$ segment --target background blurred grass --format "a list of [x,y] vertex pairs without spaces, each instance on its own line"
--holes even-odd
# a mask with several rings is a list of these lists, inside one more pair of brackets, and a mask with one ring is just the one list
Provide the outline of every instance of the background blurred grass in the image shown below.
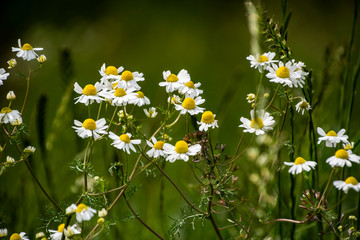
[[[249,69],[249,63],[245,59],[249,54],[249,37],[244,1],[97,1],[1,1],[0,29],[2,33],[0,39],[1,67],[7,68],[6,61],[15,56],[11,51],[12,46],[17,46],[17,39],[31,43],[35,47],[43,47],[48,60],[40,71],[36,72],[31,83],[31,92],[23,120],[29,124],[30,134],[25,140],[39,149],[39,138],[37,128],[37,116],[40,96],[47,96],[44,125],[45,135],[54,134],[53,147],[44,155],[37,152],[31,162],[36,172],[47,185],[56,200],[68,203],[76,200],[76,195],[69,191],[77,176],[69,170],[68,164],[81,149],[84,142],[78,139],[71,128],[74,117],[82,120],[87,110],[82,106],[75,106],[75,117],[73,113],[73,101],[64,106],[67,113],[61,116],[57,130],[53,129],[53,121],[60,102],[68,87],[62,79],[67,76],[69,81],[78,81],[82,86],[99,80],[98,70],[104,62],[108,65],[123,66],[127,69],[144,73],[146,81],[141,83],[143,91],[152,100],[152,106],[165,105],[166,93],[157,85],[162,79],[162,71],[169,70],[176,73],[183,68],[188,70],[194,82],[201,82],[204,91],[205,107],[217,114],[221,128],[214,133],[219,142],[227,144],[227,153],[232,154],[242,131],[237,127],[241,116],[248,117],[250,109],[245,100],[246,94],[254,91],[257,83],[257,72]],[[321,69],[325,66],[324,55],[326,47],[330,45],[336,47],[347,42],[351,26],[353,8],[351,0],[341,2],[332,0],[325,3],[321,1],[288,1],[288,7],[293,13],[289,28],[288,42],[295,54],[295,59],[305,62],[308,67],[315,69],[315,82],[322,77]],[[4,222],[0,227],[7,227],[10,232],[28,231],[32,235],[40,225],[46,199],[32,181],[24,165],[20,164],[0,176],[0,220]],[[134,204],[145,221],[150,222],[158,231],[167,230],[169,226],[161,226],[167,217],[177,218],[181,216],[178,206],[185,205],[169,184],[165,182],[165,214],[160,217],[158,204],[160,180],[148,177],[138,179],[137,183],[146,183],[134,198]],[[166,170],[194,201],[199,198],[199,188],[188,181],[182,181],[193,176],[190,170],[182,161],[166,166]],[[12,75],[0,89],[2,106],[6,105],[5,96],[9,90],[14,90],[17,96],[14,106],[20,108],[25,90],[24,80]],[[133,220],[120,224],[116,233],[119,239],[132,239],[135,235],[140,239],[151,238],[147,230]],[[94,161],[100,175],[107,175],[108,162],[102,163],[104,152],[112,162],[114,149],[107,147],[103,151],[100,147],[95,149]],[[262,6],[268,16],[280,22],[281,16],[280,1],[265,1]],[[194,239],[207,236],[211,239],[215,235],[205,227],[198,226],[196,231],[188,229],[182,234],[182,239]],[[335,127],[338,119],[331,117],[334,112],[327,108],[318,114],[324,118],[315,123]],[[65,51],[70,54],[72,74],[64,74],[64,63],[60,60]],[[337,102],[335,82],[326,95],[326,104]],[[253,190],[247,188],[248,175],[244,175],[239,187],[244,195],[251,195]],[[149,134],[158,120],[150,120],[143,128]],[[245,171],[238,174],[251,171],[251,166],[244,166]],[[119,207],[117,218],[121,217],[123,208]],[[183,136],[174,133],[174,140]],[[274,87],[267,83],[266,88]],[[104,146],[109,143],[98,143]],[[139,116],[144,117],[139,110]]]

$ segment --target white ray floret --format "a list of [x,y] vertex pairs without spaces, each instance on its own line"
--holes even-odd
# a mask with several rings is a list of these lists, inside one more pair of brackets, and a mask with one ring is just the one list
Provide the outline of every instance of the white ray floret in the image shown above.
[[290,166],[289,173],[290,173],[294,175],[301,173],[302,171],[306,171],[308,172],[312,169],[314,169],[317,164],[316,162],[312,161],[306,161],[305,159],[301,157],[297,157],[294,162],[284,162],[285,165]]
[[245,132],[254,133],[257,135],[261,135],[273,129],[273,125],[275,124],[275,120],[273,118],[269,113],[262,110],[258,112],[255,120],[254,111],[255,110],[250,110],[251,120],[248,119],[241,116],[240,121],[243,123],[238,127],[242,127],[246,129],[242,130]]
[[6,73],[5,69],[4,68],[0,68],[0,85],[3,85],[3,81],[7,79],[9,75],[9,73]]
[[347,143],[348,136],[343,134],[347,131],[345,129],[341,129],[337,134],[335,131],[331,130],[326,133],[325,132],[322,128],[318,127],[317,130],[318,133],[321,137],[318,138],[318,143],[319,145],[322,141],[326,141],[325,142],[326,147],[336,147],[337,144],[341,142],[346,143]]
[[133,144],[137,145],[141,143],[141,140],[135,139],[131,139],[132,135],[131,133],[126,133],[119,136],[117,135],[112,132],[110,132],[109,135],[110,138],[114,140],[113,143],[110,144],[114,146],[114,147],[124,151],[130,154],[131,150],[135,152],[136,152],[136,150]]
[[163,147],[164,149],[164,153],[169,154],[166,158],[167,161],[172,162],[176,161],[177,160],[182,160],[186,162],[189,160],[189,156],[194,156],[198,154],[201,150],[201,145],[197,144],[189,146],[185,141],[181,140],[180,140],[174,146],[168,143],[165,143]]
[[157,141],[155,137],[153,137],[152,136],[151,141],[146,141],[148,146],[151,148],[150,150],[145,153],[150,157],[155,158],[156,158],[160,156],[165,157],[168,155],[165,153],[164,152],[163,145],[164,147],[164,141]]
[[80,224],[83,221],[87,221],[91,220],[91,219],[97,211],[94,209],[82,203],[80,203],[77,207],[76,212],[76,219]]
[[44,49],[42,48],[33,48],[29,43],[25,43],[24,45],[21,44],[21,40],[19,38],[18,41],[18,48],[16,47],[12,47],[12,51],[15,52],[17,52],[16,56],[19,57],[23,58],[25,60],[29,61],[38,57],[37,53],[34,51],[40,51]]
[[206,111],[202,114],[201,121],[196,123],[200,124],[199,129],[201,131],[208,131],[208,128],[213,128],[211,129],[218,128],[217,120],[215,120],[215,116],[217,116],[210,111]]
[[180,106],[180,104],[175,104],[175,109],[181,112],[181,114],[185,114],[188,113],[191,115],[195,115],[204,111],[204,110],[205,109],[198,106],[205,102],[205,99],[203,99],[199,96],[194,99],[190,97],[184,99]]
[[92,137],[96,140],[100,138],[102,134],[107,134],[106,130],[108,126],[107,127],[105,118],[102,118],[96,121],[90,118],[87,118],[82,124],[79,120],[74,120],[74,122],[75,126],[71,127],[75,130],[79,137],[83,138],[87,138]]
[[163,86],[166,88],[166,92],[170,93],[180,89],[183,87],[183,84],[189,82],[191,79],[189,74],[187,70],[183,69],[176,75],[172,73],[168,70],[163,72],[163,77],[165,81],[159,83],[159,86]]
[[337,180],[333,182],[333,184],[338,190],[342,190],[343,191],[347,194],[349,189],[352,189],[359,193],[360,189],[360,183],[354,177],[350,176],[345,181]]

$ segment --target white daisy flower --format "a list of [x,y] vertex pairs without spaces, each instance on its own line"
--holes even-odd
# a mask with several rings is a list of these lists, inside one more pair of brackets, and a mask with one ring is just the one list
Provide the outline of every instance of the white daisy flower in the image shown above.
[[293,60],[293,64],[297,66],[297,69],[294,71],[300,71],[298,70],[302,71],[298,73],[300,73],[300,79],[305,80],[306,76],[310,73],[304,71],[304,69],[306,66],[303,62],[299,61],[301,62],[295,63],[295,61],[293,58],[292,62]]
[[10,123],[12,125],[18,125],[22,124],[22,120],[21,113],[17,110],[13,110],[8,107],[5,107],[1,109],[0,114],[0,122],[6,124],[6,123]]
[[79,120],[74,120],[74,122],[75,126],[71,127],[75,130],[79,137],[83,138],[87,138],[92,137],[96,140],[100,138],[102,134],[107,134],[106,130],[108,126],[107,127],[105,118],[102,118],[96,121],[90,118],[87,118],[82,124]]
[[170,97],[168,97],[168,102],[170,102],[172,104],[180,104],[181,102],[181,98],[177,95],[173,94],[175,95],[173,95]]
[[86,205],[82,203],[78,205],[76,211],[76,219],[80,224],[83,221],[88,221],[93,217],[96,212],[96,210],[91,208]]
[[66,208],[66,212],[65,210],[66,215],[70,215],[74,213],[75,213],[75,212],[77,208],[76,204],[71,204],[70,206]]
[[337,167],[335,166],[344,167],[346,163],[346,166],[351,167],[352,165],[352,163],[350,162],[360,163],[360,157],[354,154],[353,154],[351,150],[340,149],[336,151],[334,156],[328,158],[326,161],[331,167]]
[[126,70],[124,71],[123,71],[120,77],[117,87],[125,89],[134,88],[137,90],[140,90],[141,88],[138,84],[137,82],[142,81],[143,81],[146,79],[143,77],[143,73],[135,72],[133,72]]
[[24,153],[28,153],[31,154],[35,153],[36,149],[35,147],[31,146],[27,146],[23,151]]
[[249,93],[248,95],[247,93],[247,98],[246,99],[248,103],[252,103],[255,102],[256,95],[253,93]]
[[165,81],[166,82],[161,82],[160,81],[159,86],[165,86],[166,90],[167,93],[173,92],[182,88],[184,83],[186,83],[190,81],[191,79],[189,74],[187,70],[183,69],[177,74],[179,75],[172,74],[169,70],[163,72],[163,77]]
[[215,116],[217,116],[210,111],[206,111],[202,114],[201,121],[196,123],[200,124],[199,130],[202,131],[207,131],[209,127],[213,129],[217,127],[218,128],[217,120],[215,120]]
[[334,186],[339,190],[343,190],[347,195],[349,189],[353,189],[358,192],[359,190],[360,192],[360,183],[354,177],[350,176],[345,181],[337,180],[333,182]]
[[318,133],[321,137],[318,138],[318,144],[319,144],[323,141],[327,142],[325,143],[326,147],[336,147],[337,143],[344,142],[342,143],[347,143],[348,136],[344,134],[346,130],[345,129],[341,129],[337,134],[335,131],[331,130],[329,132],[325,133],[325,132],[322,128],[318,127],[317,130]]
[[136,93],[134,93],[135,89],[134,88],[130,88],[126,90],[122,88],[117,88],[114,90],[106,91],[102,91],[99,95],[111,101],[112,105],[117,106],[125,106],[129,103],[135,98],[136,98]]
[[79,227],[75,224],[71,226],[68,226],[65,230],[64,228],[65,237],[66,235],[66,240],[74,236],[74,235],[81,234],[81,229],[79,229]]
[[294,65],[292,61],[288,61],[284,66],[284,62],[279,62],[279,65],[273,64],[269,67],[268,68],[269,73],[265,74],[267,75],[265,76],[271,80],[268,81],[282,84],[283,86],[287,85],[291,88],[296,87],[303,87],[304,81],[301,77],[301,70],[296,70],[298,69],[296,65]]
[[16,99],[16,95],[15,95],[14,91],[9,91],[7,95],[6,94],[6,98],[8,101],[12,101]]
[[44,49],[42,48],[34,48],[28,43],[23,44],[25,45],[21,45],[21,41],[19,38],[18,41],[19,48],[13,47],[12,46],[12,51],[14,52],[18,52],[16,55],[17,57],[21,57],[25,60],[29,61],[33,59],[36,59],[38,55],[34,52],[36,51],[40,51]]
[[135,144],[137,145],[141,143],[141,140],[131,140],[132,134],[130,133],[123,134],[119,136],[115,134],[112,132],[110,132],[109,135],[110,138],[114,140],[111,144],[112,145],[117,148],[124,151],[124,152],[126,151],[129,155],[131,150],[135,152],[136,152],[136,148],[132,145]]
[[17,63],[16,59],[11,59],[7,61],[8,65],[8,69],[12,69],[12,68],[16,67]]
[[309,103],[303,98],[302,97],[300,102],[296,104],[295,109],[296,107],[296,111],[303,113],[301,114],[303,115],[306,109],[306,111],[308,111],[312,108],[311,107]]
[[187,81],[189,82],[184,83],[182,87],[179,89],[180,93],[186,96],[187,97],[195,98],[196,97],[203,93],[203,92],[204,91],[197,88],[201,86],[201,83],[197,83],[195,84],[191,81]]
[[275,121],[271,115],[269,113],[262,110],[257,114],[256,119],[254,117],[254,110],[250,110],[251,120],[247,119],[248,118],[241,117],[240,120],[242,124],[238,126],[241,127],[245,128],[243,132],[255,133],[256,135],[260,135],[265,134],[265,132],[272,130],[275,123]]
[[29,238],[27,237],[25,232],[21,232],[20,234],[16,233],[12,234],[10,238],[10,240],[29,240]]
[[142,91],[137,91],[134,98],[131,99],[130,103],[133,104],[134,104],[140,107],[144,105],[149,105],[150,103],[150,102],[149,98],[146,97]]
[[249,67],[257,69],[258,67],[259,72],[261,72],[269,66],[270,66],[271,63],[278,62],[278,60],[273,60],[276,54],[273,52],[269,52],[261,55],[260,54],[256,54],[256,56],[250,55],[247,57],[245,58],[250,61],[251,66]]
[[160,156],[165,157],[168,155],[164,153],[163,145],[164,147],[164,141],[157,141],[155,137],[153,137],[151,138],[152,142],[148,141],[146,141],[148,146],[152,148],[148,151],[146,153],[149,157],[156,158]]
[[102,84],[109,88],[113,87],[110,85],[115,81],[120,80],[120,75],[119,75],[124,69],[122,66],[118,68],[117,68],[114,66],[110,66],[106,67],[105,63],[104,63],[99,71],[101,78],[100,80]]
[[175,109],[182,112],[181,113],[181,114],[185,114],[188,113],[191,115],[195,115],[203,112],[204,108],[199,107],[197,106],[205,102],[205,99],[203,99],[199,96],[194,99],[190,97],[184,99],[181,105],[179,104],[175,104]]
[[312,161],[306,161],[305,159],[301,157],[297,157],[294,162],[284,162],[285,165],[290,166],[291,166],[288,172],[294,175],[301,173],[302,171],[306,171],[308,172],[312,169],[314,169],[317,164],[316,162]]
[[186,163],[189,159],[189,156],[194,156],[198,154],[201,150],[201,145],[197,144],[189,146],[188,145],[185,141],[181,140],[176,142],[175,146],[172,145],[168,143],[165,143],[163,147],[164,151],[165,154],[169,154],[166,158],[166,160],[172,163],[176,160],[180,159],[185,161]]
[[155,107],[152,107],[148,109],[143,109],[143,110],[145,114],[148,118],[155,118],[157,116],[158,112],[157,112]]
[[79,102],[84,104],[87,106],[95,101],[98,103],[99,103],[104,100],[99,94],[98,94],[101,89],[102,91],[102,87],[100,83],[95,83],[95,86],[91,84],[86,85],[83,90],[80,86],[76,81],[74,84],[74,91],[79,94],[83,94],[80,96],[75,98],[76,101],[75,104]]
[[4,68],[0,68],[0,85],[3,85],[3,81],[6,80],[9,75],[9,73],[6,73],[6,72]]
[[59,225],[57,230],[49,230],[50,234],[50,240],[61,240],[62,238],[65,226],[65,224],[63,223]]
[[5,227],[4,229],[0,229],[0,237],[4,237],[8,235],[8,231]]

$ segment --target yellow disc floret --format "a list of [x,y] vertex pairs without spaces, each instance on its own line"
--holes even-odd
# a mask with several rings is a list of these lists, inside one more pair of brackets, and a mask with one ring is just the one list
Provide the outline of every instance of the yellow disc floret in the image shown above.
[[336,157],[342,159],[348,159],[349,157],[349,155],[347,151],[343,149],[340,149],[336,151],[335,156]]
[[262,62],[268,62],[269,60],[266,56],[262,55],[260,55],[258,59],[258,62],[264,63]]
[[180,154],[185,153],[189,152],[188,151],[188,145],[185,141],[181,140],[179,141],[175,144],[175,151]]
[[114,93],[114,96],[118,97],[122,97],[126,95],[126,91],[122,88],[117,88]]
[[74,212],[79,213],[83,211],[83,210],[87,210],[88,208],[88,206],[84,205],[86,204],[80,203],[77,207],[76,211]]
[[20,235],[17,233],[15,233],[11,235],[10,240],[21,240],[22,239]]
[[188,88],[193,88],[194,89],[195,87],[194,83],[191,81],[190,81],[186,83],[185,82],[185,86],[190,87]]
[[137,92],[135,93],[137,93],[137,97],[140,98],[144,98],[145,97],[143,93],[144,92],[139,91]]
[[355,178],[351,176],[349,177],[345,180],[346,185],[347,184],[357,185],[358,184],[358,180],[357,182],[356,178]]
[[300,165],[305,163],[307,161],[305,159],[301,157],[297,157],[294,162],[295,165]]
[[162,141],[157,141],[154,145],[153,147],[157,150],[159,150],[163,149],[164,142]]
[[308,107],[309,103],[306,101],[302,101],[299,106],[300,109],[306,109]]
[[120,136],[120,140],[126,143],[130,143],[130,138],[127,134],[123,134],[121,135]]
[[335,131],[331,130],[325,135],[328,136],[337,136],[337,133]]
[[256,120],[254,119],[252,119],[250,124],[251,128],[260,129],[264,127],[264,124],[261,118],[256,118]]
[[174,74],[170,74],[167,78],[167,80],[165,81],[170,82],[176,82],[180,79]]
[[214,121],[214,114],[210,111],[206,111],[202,114],[201,121],[202,122],[208,124],[215,122]]
[[108,66],[105,70],[105,74],[108,75],[118,75],[118,72],[116,67],[112,66]]
[[288,68],[284,66],[281,66],[281,68],[280,66],[276,72],[276,75],[280,78],[289,78],[290,76],[290,72]]
[[131,71],[125,70],[127,71],[124,71],[121,75],[121,79],[126,81],[130,81],[134,79],[134,77]]
[[33,50],[33,48],[30,44],[26,43],[20,48],[23,50]]
[[97,95],[97,90],[95,86],[91,84],[89,84],[85,86],[83,90],[83,94],[87,96],[92,95]]
[[59,225],[58,228],[58,232],[62,232],[61,233],[64,231],[65,225],[65,224],[63,223]]
[[83,123],[82,125],[84,128],[92,131],[96,129],[96,122],[92,119],[88,118],[90,119],[86,119]]
[[189,97],[189,98],[184,99],[183,104],[182,102],[182,107],[189,110],[194,109],[196,107],[195,102],[195,100],[194,99]]
[[5,113],[6,114],[12,112],[12,111],[9,107],[5,107],[1,109],[1,113]]

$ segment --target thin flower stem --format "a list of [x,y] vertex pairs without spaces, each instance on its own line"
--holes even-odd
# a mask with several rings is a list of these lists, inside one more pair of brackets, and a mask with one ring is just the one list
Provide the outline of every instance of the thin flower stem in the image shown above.
[[[208,210],[207,217],[210,221],[219,239],[221,240],[223,239],[219,229],[217,226],[217,225],[213,217],[211,207],[212,201],[214,190],[214,189],[211,183],[210,184],[210,188],[211,188],[209,200],[208,205]],[[210,182],[210,179],[209,180]]]
[[280,86],[280,85],[279,83],[274,93],[272,98],[265,109],[265,111],[271,106],[276,96],[278,90]]
[[85,240],[88,240],[91,236],[96,230],[99,226],[99,224],[96,224],[95,226],[89,233],[85,238]]
[[103,101],[101,101],[99,107],[96,120],[98,120],[100,116],[101,109],[102,107]]

